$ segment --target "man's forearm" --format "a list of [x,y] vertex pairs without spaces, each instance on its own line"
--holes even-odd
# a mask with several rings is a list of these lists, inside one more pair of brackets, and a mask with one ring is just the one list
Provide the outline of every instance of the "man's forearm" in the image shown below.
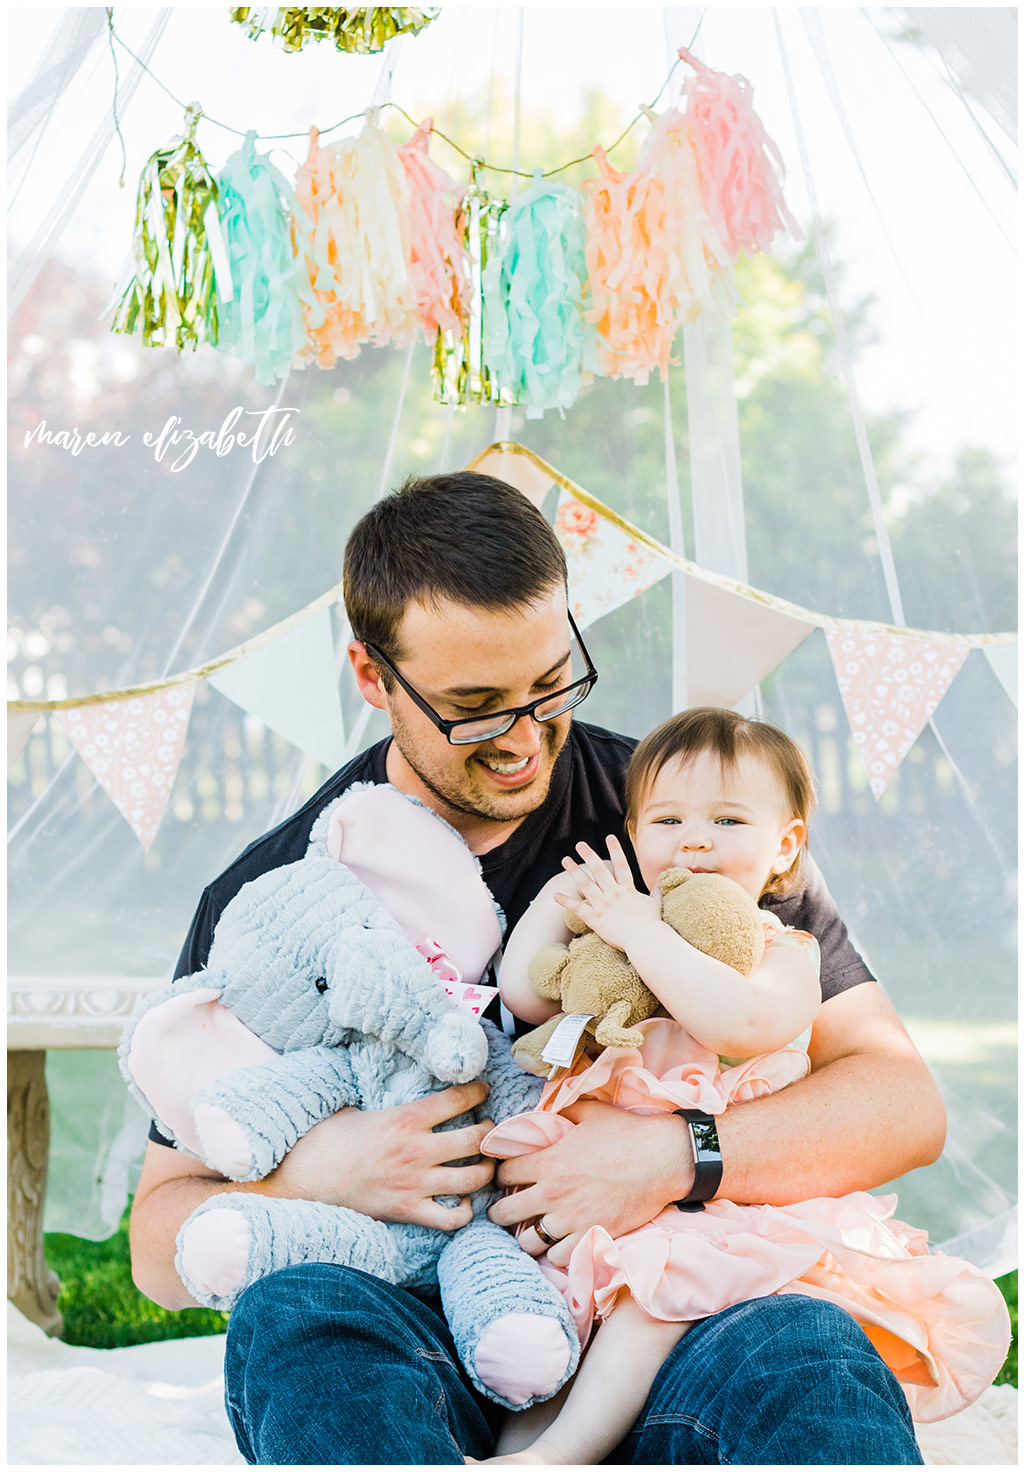
[[140,1292],[165,1309],[178,1310],[196,1306],[174,1268],[176,1235],[190,1213],[211,1196],[236,1188],[224,1181],[193,1176],[185,1176],[169,1180],[155,1187],[133,1206],[130,1227],[132,1277]]
[[[720,1196],[741,1203],[787,1204],[808,1198],[871,1189],[938,1158],[945,1137],[945,1113],[937,1087],[923,1061],[901,1028],[888,1037],[886,1049],[851,1052],[818,1064],[806,1079],[766,1098],[732,1106],[718,1122],[724,1161]],[[868,999],[868,987],[856,988],[865,995],[848,1004],[855,1007]]]

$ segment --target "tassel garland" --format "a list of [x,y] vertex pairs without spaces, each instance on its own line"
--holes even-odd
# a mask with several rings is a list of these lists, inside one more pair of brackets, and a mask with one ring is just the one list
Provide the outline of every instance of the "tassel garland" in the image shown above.
[[162,346],[173,342],[179,352],[200,342],[218,342],[217,290],[225,300],[233,296],[231,273],[216,208],[217,187],[194,139],[201,112],[197,103],[187,108],[185,134],[152,154],[143,171],[138,192],[133,244],[134,274],[112,312],[112,331],[132,333],[139,327],[146,346]]
[[[269,384],[313,360],[324,369],[357,356],[364,344],[407,344],[419,335],[433,345],[435,395],[443,404],[525,404],[528,417],[568,408],[594,373],[646,383],[655,369],[666,378],[679,329],[701,318],[725,320],[738,303],[734,266],[740,252],[766,251],[781,227],[803,238],[784,201],[776,168],[781,156],[755,113],[750,83],[713,70],[679,49],[694,74],[685,82],[683,110],[645,111],[652,127],[633,171],[615,170],[601,147],[592,150],[598,172],[575,190],[535,174],[530,188],[511,205],[488,194],[479,179],[484,160],[474,158],[465,190],[430,157],[431,119],[397,147],[379,127],[379,108],[370,108],[360,135],[329,144],[311,127],[309,151],[292,190],[266,157],[256,155],[253,131],[214,181],[195,142],[199,104],[187,109],[185,135],[153,154],[140,180],[133,250],[107,312],[118,332],[140,331],[148,345],[210,343],[251,363],[257,383]],[[426,11],[233,11],[255,34],[268,27],[297,50],[307,35],[326,36],[329,26],[369,26],[368,17],[424,16]]]

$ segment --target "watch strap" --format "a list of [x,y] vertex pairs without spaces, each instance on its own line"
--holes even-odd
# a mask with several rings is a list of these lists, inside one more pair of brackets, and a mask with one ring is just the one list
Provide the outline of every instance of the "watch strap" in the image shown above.
[[721,1182],[723,1167],[722,1156],[715,1116],[696,1109],[680,1109],[673,1111],[687,1123],[694,1160],[694,1181],[686,1197],[673,1203],[680,1210],[702,1210],[704,1202],[712,1199],[716,1194]]

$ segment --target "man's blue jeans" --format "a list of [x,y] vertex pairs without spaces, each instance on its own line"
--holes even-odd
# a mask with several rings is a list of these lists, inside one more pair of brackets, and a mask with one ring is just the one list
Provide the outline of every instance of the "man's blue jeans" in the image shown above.
[[[245,1461],[260,1465],[451,1464],[491,1455],[502,1411],[477,1395],[460,1369],[445,1322],[433,1308],[412,1294],[353,1269],[311,1263],[280,1271],[246,1290],[229,1320],[225,1369],[227,1407]],[[693,1327],[662,1368],[635,1429],[607,1461],[613,1464],[684,1465],[690,1464],[885,1465],[921,1463],[905,1398],[893,1377],[852,1317],[832,1305],[795,1294],[744,1302]]]

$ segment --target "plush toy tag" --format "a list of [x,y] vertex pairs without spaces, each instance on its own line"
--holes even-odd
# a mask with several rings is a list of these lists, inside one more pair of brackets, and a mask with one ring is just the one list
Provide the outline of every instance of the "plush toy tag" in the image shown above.
[[567,1067],[571,1065],[587,1023],[593,1019],[594,1014],[577,1014],[566,1015],[552,1034],[542,1052],[542,1060],[558,1067]]
[[442,981],[441,985],[446,994],[460,1006],[464,1007],[478,1017],[482,1016],[487,1007],[498,991],[497,987],[482,985],[475,986],[459,981]]

